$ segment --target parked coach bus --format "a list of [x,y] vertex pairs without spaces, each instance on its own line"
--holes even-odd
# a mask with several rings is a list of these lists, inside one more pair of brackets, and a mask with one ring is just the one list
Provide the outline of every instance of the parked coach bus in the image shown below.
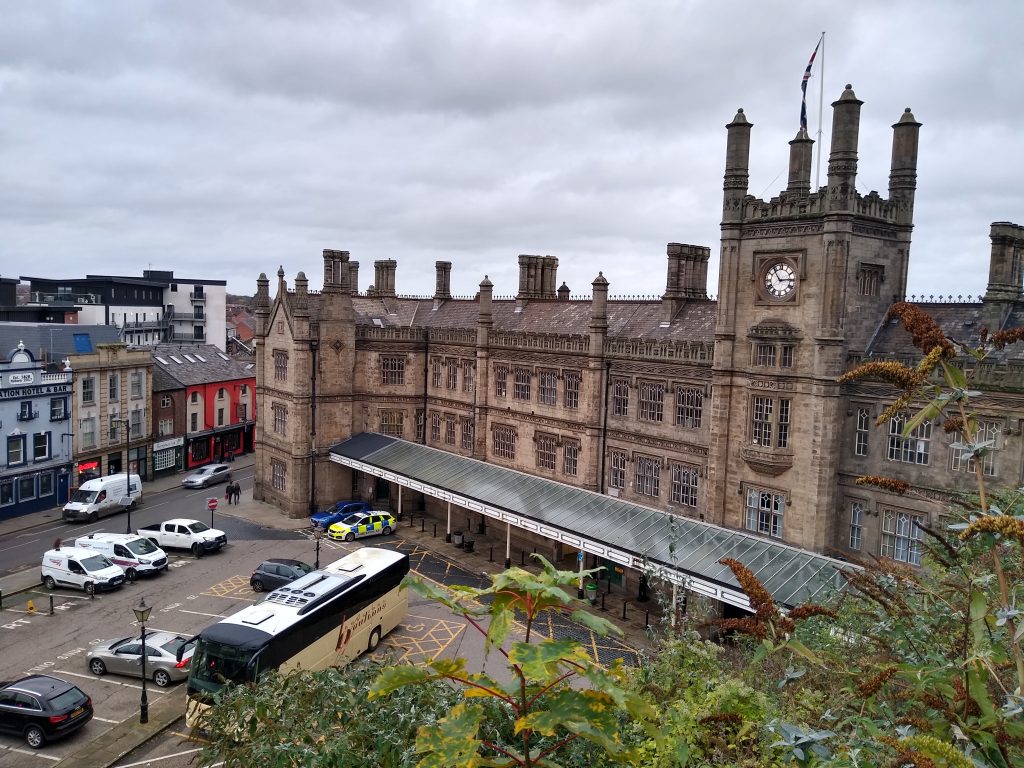
[[400,585],[410,568],[408,555],[390,550],[366,547],[271,592],[260,603],[249,606],[207,628],[197,636],[187,686],[186,721],[189,727],[201,726],[202,713],[226,684],[250,683],[269,670],[287,671],[298,668],[316,670],[349,662],[365,651],[373,651],[382,639],[404,619],[408,608],[408,595]]

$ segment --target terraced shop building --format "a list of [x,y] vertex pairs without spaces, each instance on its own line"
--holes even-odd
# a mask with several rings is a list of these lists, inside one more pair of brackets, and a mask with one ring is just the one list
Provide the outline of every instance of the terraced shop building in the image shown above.
[[[421,505],[445,524],[497,525],[499,533],[541,546],[573,567],[580,549],[631,579],[642,566],[663,569],[684,586],[744,607],[745,597],[717,561],[730,555],[750,564],[780,599],[796,601],[837,582],[833,557],[872,553],[915,564],[921,555],[915,519],[931,520],[943,506],[854,486],[858,474],[901,476],[938,501],[961,486],[967,465],[952,446],[957,438],[928,423],[905,440],[900,417],[878,430],[872,424],[890,393],[875,385],[840,386],[838,376],[865,356],[912,357],[908,338],[900,328],[882,324],[889,305],[906,296],[920,125],[908,109],[894,124],[888,196],[856,192],[860,102],[849,86],[835,103],[827,186],[810,190],[812,140],[801,130],[789,144],[789,184],[772,200],[756,200],[747,190],[751,124],[741,110],[727,127],[718,299],[709,299],[706,285],[710,248],[676,243],[667,246],[667,279],[660,301],[610,299],[610,281],[599,272],[584,298],[557,284],[557,258],[534,255],[519,256],[519,286],[514,298],[498,299],[486,276],[472,300],[450,296],[450,262],[438,262],[433,297],[401,297],[396,290],[396,261],[376,260],[372,290],[359,290],[358,266],[346,251],[323,251],[323,293],[311,293],[301,271],[290,289],[280,269],[273,298],[265,274],[257,281],[257,388],[264,428],[257,441],[256,495],[296,519],[343,497],[368,498],[396,509]],[[1014,224],[993,224],[989,285],[982,301],[926,306],[959,339],[1022,322],[1022,229]],[[1021,484],[1022,370],[1017,359],[1005,358],[986,367],[981,379],[988,389],[978,404],[997,448],[984,470],[1003,483]]]

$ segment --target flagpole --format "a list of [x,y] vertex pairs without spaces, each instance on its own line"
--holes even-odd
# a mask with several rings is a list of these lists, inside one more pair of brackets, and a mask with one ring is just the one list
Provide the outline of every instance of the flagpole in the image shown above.
[[825,62],[825,32],[823,31],[821,37],[821,58],[819,92],[819,122],[817,134],[817,153],[814,191],[820,190],[820,165],[822,146],[823,95],[824,78]]

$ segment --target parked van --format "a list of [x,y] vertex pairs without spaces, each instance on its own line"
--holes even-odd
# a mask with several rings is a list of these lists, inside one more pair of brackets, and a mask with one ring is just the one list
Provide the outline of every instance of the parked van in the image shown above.
[[134,581],[138,574],[151,575],[168,568],[168,558],[165,552],[149,540],[138,535],[100,532],[95,532],[79,538],[75,542],[76,546],[90,549],[102,554],[124,570],[127,581]]
[[76,490],[69,501],[63,508],[63,520],[68,521],[94,521],[101,517],[124,510],[129,504],[134,508],[142,503],[142,485],[140,475],[134,474],[119,473],[86,481]]
[[89,594],[99,591],[115,589],[125,582],[125,571],[100,553],[83,547],[65,547],[47,551],[43,556],[41,566],[41,581],[49,590],[59,586],[82,589]]

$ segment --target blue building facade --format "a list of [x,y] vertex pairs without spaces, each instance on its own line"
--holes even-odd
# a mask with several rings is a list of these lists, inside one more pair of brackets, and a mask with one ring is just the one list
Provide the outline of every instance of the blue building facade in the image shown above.
[[20,342],[15,349],[0,352],[0,429],[3,439],[0,455],[0,520],[19,516],[61,505],[67,502],[71,474],[73,439],[71,423],[72,372],[68,366],[56,373],[46,373],[46,367]]

